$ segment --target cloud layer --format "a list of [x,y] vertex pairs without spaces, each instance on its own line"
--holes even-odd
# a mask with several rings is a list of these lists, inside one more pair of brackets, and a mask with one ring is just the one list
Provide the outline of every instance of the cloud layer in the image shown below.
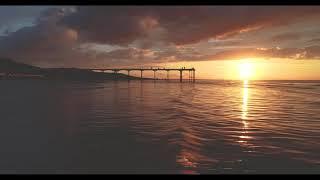
[[[24,27],[5,36],[0,36],[0,56],[10,57],[24,62],[46,66],[104,66],[138,64],[156,63],[172,61],[191,61],[214,60],[235,59],[245,57],[285,58],[300,59],[319,59],[319,48],[317,38],[307,33],[290,31],[290,26],[307,20],[316,22],[316,18],[320,16],[320,7],[304,6],[269,6],[250,7],[242,6],[145,6],[110,6],[106,7],[82,6],[76,7],[50,8],[42,12],[36,19],[34,26]],[[296,44],[289,43],[296,40]],[[284,47],[276,48],[280,44]],[[316,28],[312,31],[320,31]]]

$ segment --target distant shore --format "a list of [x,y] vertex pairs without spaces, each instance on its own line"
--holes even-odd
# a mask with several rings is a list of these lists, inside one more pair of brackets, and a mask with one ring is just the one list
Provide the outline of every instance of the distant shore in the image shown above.
[[0,59],[0,79],[36,79],[59,80],[115,80],[122,80],[145,79],[151,79],[149,78],[143,78],[131,76],[120,73],[116,73],[94,72],[94,71],[75,68],[42,68],[21,63],[16,62],[10,59]]

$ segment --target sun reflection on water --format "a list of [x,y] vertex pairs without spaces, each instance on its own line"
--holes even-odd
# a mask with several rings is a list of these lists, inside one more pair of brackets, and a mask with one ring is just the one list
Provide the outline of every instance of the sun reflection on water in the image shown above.
[[247,107],[248,101],[248,80],[244,80],[243,84],[242,93],[242,114],[241,118],[243,121],[245,127],[247,126],[247,122],[246,122],[248,111],[248,105]]
[[242,91],[242,102],[241,117],[243,126],[241,134],[239,137],[241,139],[238,142],[242,144],[246,144],[248,139],[252,138],[246,134],[248,134],[248,131],[247,131],[249,123],[248,122],[248,107],[249,93],[248,86],[249,82],[248,80],[244,80],[243,82]]
[[196,157],[190,152],[188,152],[184,150],[182,150],[180,155],[178,155],[178,157],[177,162],[183,166],[186,167],[193,168],[197,167]]
[[181,173],[186,174],[197,174],[197,172],[196,170],[198,166],[199,161],[201,157],[201,156],[199,153],[197,148],[192,150],[189,148],[187,148],[188,144],[193,144],[194,146],[194,143],[192,142],[196,141],[189,136],[184,136],[183,140],[181,143],[180,141],[181,149],[178,155],[177,156],[176,162],[183,167],[183,171],[182,169]]

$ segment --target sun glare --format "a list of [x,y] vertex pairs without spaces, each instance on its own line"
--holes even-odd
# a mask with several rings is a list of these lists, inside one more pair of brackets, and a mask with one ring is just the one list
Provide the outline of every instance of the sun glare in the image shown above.
[[253,75],[253,71],[252,64],[248,62],[243,62],[239,64],[239,69],[240,77],[242,80],[246,80],[250,79]]

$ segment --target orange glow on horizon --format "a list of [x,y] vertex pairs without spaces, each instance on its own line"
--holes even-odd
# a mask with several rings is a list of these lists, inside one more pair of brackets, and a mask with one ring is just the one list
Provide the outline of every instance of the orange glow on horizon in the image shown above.
[[[320,67],[320,60],[300,60],[284,59],[280,59],[270,58],[272,59],[254,58],[251,57],[247,59],[223,60],[201,61],[192,61],[178,62],[164,63],[160,64],[165,67],[179,67],[183,66],[188,67],[194,67],[196,70],[196,79],[213,79],[236,80],[242,80],[246,79],[253,80],[320,80],[320,75],[319,71]],[[248,73],[249,78],[241,78],[239,70],[239,66],[243,63],[247,63],[251,64],[248,67],[244,66],[244,71],[242,72],[246,77]],[[249,69],[250,72],[245,72],[245,69]]]

